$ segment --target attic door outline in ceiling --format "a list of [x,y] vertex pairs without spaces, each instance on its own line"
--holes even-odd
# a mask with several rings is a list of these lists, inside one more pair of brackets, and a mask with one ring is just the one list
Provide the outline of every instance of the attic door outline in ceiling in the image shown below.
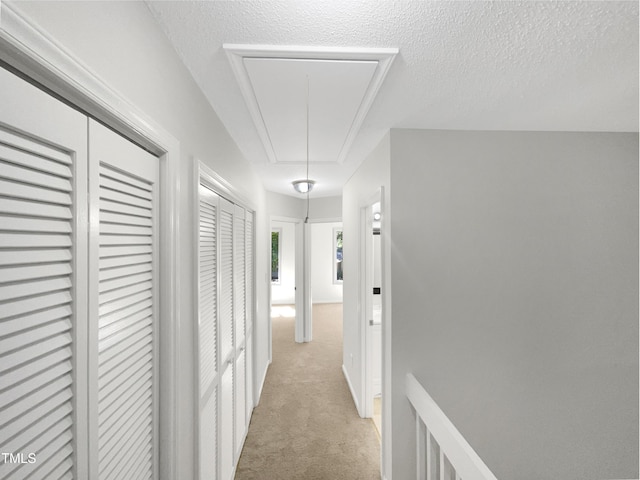
[[306,163],[307,121],[307,77],[309,86],[309,163],[329,165],[343,163],[398,51],[396,48],[336,48],[265,46],[224,44],[223,46],[270,163],[282,165],[302,165]]

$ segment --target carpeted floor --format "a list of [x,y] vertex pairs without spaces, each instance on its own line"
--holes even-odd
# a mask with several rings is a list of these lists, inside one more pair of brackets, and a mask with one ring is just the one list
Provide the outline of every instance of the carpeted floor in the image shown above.
[[342,304],[319,304],[313,306],[313,342],[298,345],[294,341],[294,318],[273,317],[273,362],[269,368],[259,405],[254,410],[248,434],[235,476],[235,480],[288,480],[292,479],[311,480],[375,480],[380,478],[379,471],[380,446],[372,420],[358,417],[347,383],[342,372]]

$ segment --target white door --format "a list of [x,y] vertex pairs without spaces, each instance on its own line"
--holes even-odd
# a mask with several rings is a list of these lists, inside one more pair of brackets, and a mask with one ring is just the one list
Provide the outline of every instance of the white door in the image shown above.
[[374,397],[379,397],[382,393],[382,348],[381,325],[382,314],[381,289],[381,253],[380,230],[373,229],[372,252],[373,285],[371,294],[372,308],[371,324],[372,336],[372,393]]
[[218,417],[218,360],[217,356],[218,316],[218,208],[219,196],[201,184],[199,190],[199,244],[198,248],[199,270],[198,360],[199,382],[199,421],[197,426],[199,433],[199,476],[201,480],[217,480],[218,439],[217,435]]
[[96,478],[157,478],[156,290],[157,282],[156,252],[158,159],[118,135],[7,72],[0,69],[0,267],[0,451],[9,453],[9,461],[0,462],[0,478]]
[[0,69],[0,266],[2,270],[0,277],[0,452],[14,455],[0,462],[0,478],[23,479],[87,478],[86,363],[86,311],[87,281],[86,248],[87,220],[86,202],[87,118],[5,70]]
[[221,480],[230,480],[234,467],[235,425],[234,378],[235,374],[234,323],[234,299],[233,295],[234,273],[233,237],[234,229],[233,219],[234,211],[234,205],[225,199],[220,197],[219,208],[220,214],[219,218],[220,268],[220,311],[219,322],[221,335],[220,342],[220,354],[221,364],[220,371],[222,375],[220,397],[221,406],[220,413],[221,426],[220,433],[220,448]]
[[97,476],[100,480],[150,478],[157,478],[157,374],[156,370],[157,306],[157,243],[158,211],[157,188],[159,172],[158,159],[92,119],[89,123],[90,206],[90,286],[98,285],[90,291],[89,359],[90,369],[90,405],[97,406],[97,411],[90,410],[90,438],[98,439],[91,454],[97,455]]
[[254,287],[254,268],[253,249],[254,241],[253,237],[254,233],[254,227],[253,212],[247,211],[245,217],[245,257],[246,269],[245,280],[246,288],[245,290],[246,302],[245,312],[246,316],[246,346],[245,350],[246,362],[246,402],[245,406],[246,414],[245,429],[249,423],[254,404],[253,395],[253,331],[254,305],[253,297]]
[[245,216],[245,209],[235,204],[234,214],[233,251],[234,263],[233,267],[234,287],[234,324],[235,358],[234,398],[235,460],[239,457],[244,439],[246,427],[246,378],[245,371],[246,363],[245,344],[246,332],[246,263],[245,258],[246,252],[245,237],[246,233]]

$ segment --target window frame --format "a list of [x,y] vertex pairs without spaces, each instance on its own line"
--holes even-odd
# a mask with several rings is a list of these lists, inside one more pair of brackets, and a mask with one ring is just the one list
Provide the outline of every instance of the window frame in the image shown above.
[[[271,254],[272,258],[271,263],[271,285],[281,285],[282,279],[282,268],[281,270],[282,262],[282,245],[283,231],[282,227],[271,227]],[[273,235],[275,232],[278,236],[278,241],[277,264],[277,278],[274,282],[273,277]]]
[[[341,233],[343,237],[343,227],[339,226],[340,227],[333,227],[332,232],[332,283],[335,285],[343,285],[343,279],[338,279],[338,272],[343,273],[343,266],[338,270],[338,264],[343,262],[343,259],[338,262],[338,233]],[[342,255],[344,251],[341,245],[342,252]],[[341,239],[343,242],[343,238]]]

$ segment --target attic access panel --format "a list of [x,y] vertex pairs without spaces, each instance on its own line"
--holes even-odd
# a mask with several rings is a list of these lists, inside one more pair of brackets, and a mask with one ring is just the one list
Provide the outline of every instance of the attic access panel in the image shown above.
[[307,77],[309,84],[309,161],[318,164],[343,163],[353,141],[398,49],[334,49],[291,47],[267,47],[224,45],[270,162],[277,164],[302,164],[306,163],[307,133]]
[[286,59],[245,58],[244,62],[270,143],[274,151],[276,163],[306,162],[306,126],[307,76],[309,83],[309,139],[310,163],[337,162],[339,158],[367,89],[377,68],[377,61],[312,60]]

